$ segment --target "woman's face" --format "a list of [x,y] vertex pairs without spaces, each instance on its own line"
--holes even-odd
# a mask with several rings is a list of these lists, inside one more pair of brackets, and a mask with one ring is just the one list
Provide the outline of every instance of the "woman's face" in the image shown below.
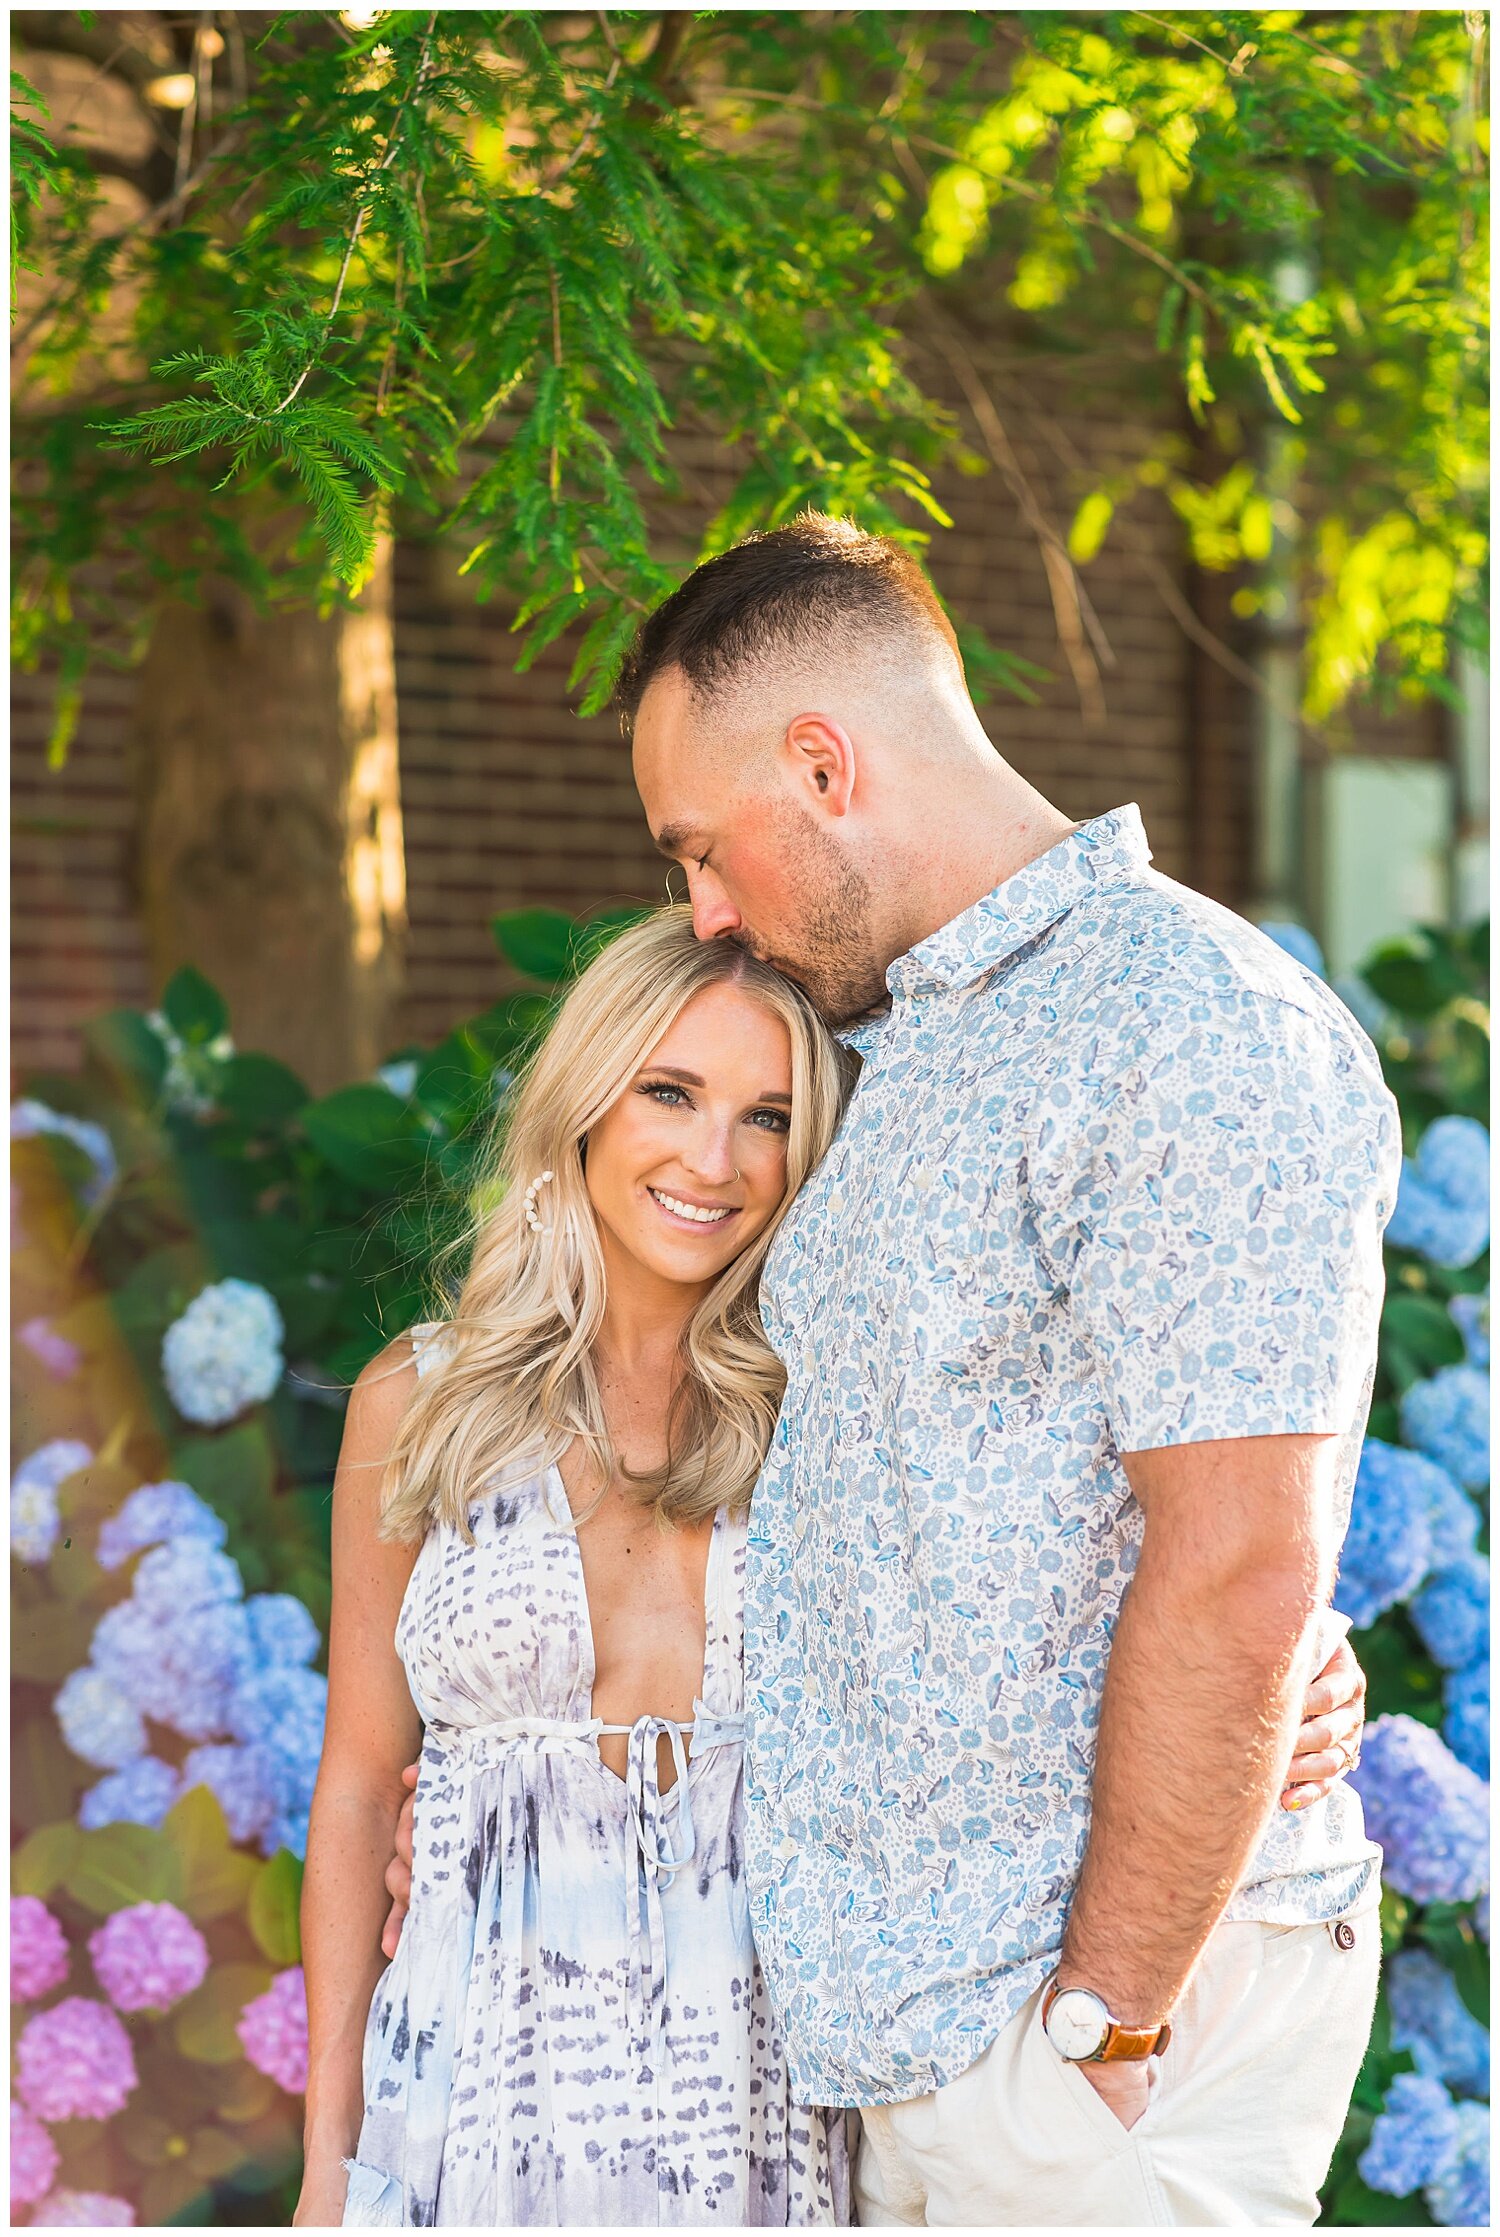
[[589,1133],[585,1170],[586,1188],[606,1243],[661,1280],[701,1288],[707,1285],[760,1233],[785,1195],[792,1085],[790,1037],[782,1022],[730,982],[706,988],[687,1003],[619,1098]]

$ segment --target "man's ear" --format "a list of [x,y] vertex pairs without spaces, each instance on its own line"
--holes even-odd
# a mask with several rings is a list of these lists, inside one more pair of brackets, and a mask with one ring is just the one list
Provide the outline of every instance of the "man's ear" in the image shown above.
[[784,745],[795,786],[809,796],[806,804],[836,818],[849,813],[857,777],[856,752],[847,730],[827,716],[810,713],[794,717],[786,731]]

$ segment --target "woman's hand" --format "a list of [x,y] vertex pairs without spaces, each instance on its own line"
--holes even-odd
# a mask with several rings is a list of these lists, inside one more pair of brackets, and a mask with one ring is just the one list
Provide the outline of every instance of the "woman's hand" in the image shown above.
[[381,1937],[381,1948],[388,1960],[395,1956],[410,1900],[413,1846],[414,1796],[420,1767],[413,1763],[403,1770],[401,1778],[408,1791],[399,1813],[394,1834],[394,1854],[384,1874],[385,1886],[393,1900]]
[[1280,1798],[1283,1809],[1298,1811],[1325,1797],[1359,1759],[1365,1719],[1366,1677],[1346,1639],[1312,1681],[1304,1706],[1304,1719],[1296,1739],[1288,1782]]
[[313,2149],[306,2160],[302,2185],[292,2222],[292,2227],[339,2228],[342,2222],[349,2177],[341,2153]]

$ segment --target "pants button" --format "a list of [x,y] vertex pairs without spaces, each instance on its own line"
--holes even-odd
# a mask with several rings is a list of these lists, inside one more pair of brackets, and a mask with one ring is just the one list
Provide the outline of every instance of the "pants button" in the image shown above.
[[1355,1947],[1356,1935],[1354,1926],[1346,1920],[1340,1920],[1335,1923],[1333,1930],[1333,1938],[1337,1947],[1341,1950],[1347,1951]]

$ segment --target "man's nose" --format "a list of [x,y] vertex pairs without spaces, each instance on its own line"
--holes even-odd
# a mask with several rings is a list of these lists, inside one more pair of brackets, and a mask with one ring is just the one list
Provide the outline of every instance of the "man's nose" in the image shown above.
[[695,935],[699,940],[706,941],[725,936],[740,930],[742,922],[740,916],[717,881],[700,872],[690,871],[688,875],[689,890]]

